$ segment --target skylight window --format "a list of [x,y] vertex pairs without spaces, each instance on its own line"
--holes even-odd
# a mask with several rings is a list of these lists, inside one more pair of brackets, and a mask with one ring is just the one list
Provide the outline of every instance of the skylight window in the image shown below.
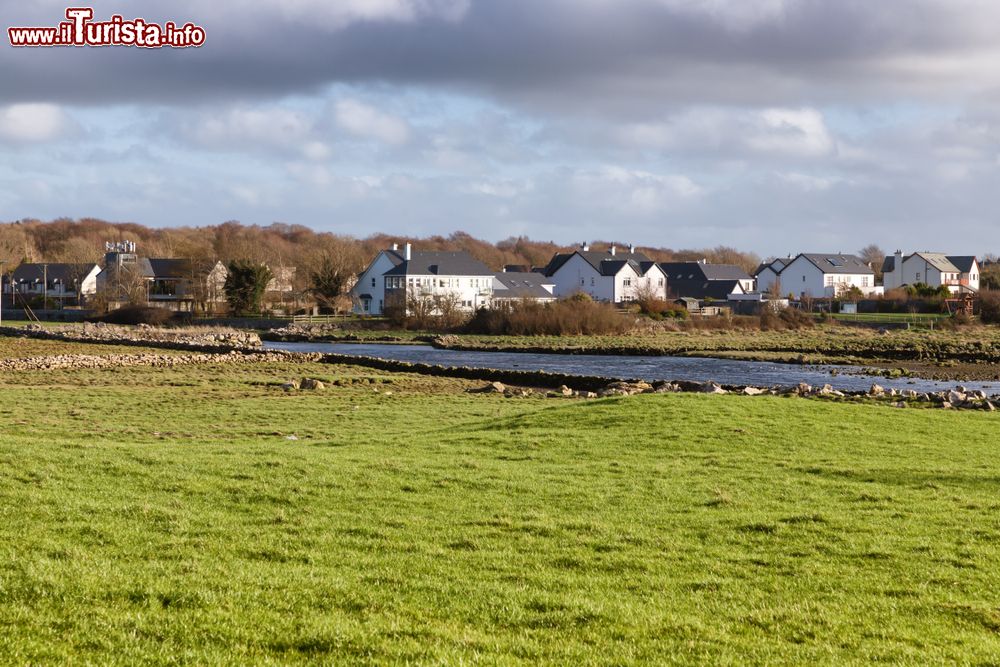
[[827,260],[831,265],[835,267],[839,267],[845,265],[837,258],[828,257]]

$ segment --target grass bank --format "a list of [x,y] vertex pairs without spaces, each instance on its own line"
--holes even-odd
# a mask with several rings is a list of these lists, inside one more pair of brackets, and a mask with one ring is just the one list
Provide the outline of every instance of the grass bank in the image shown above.
[[[592,401],[513,399],[464,393],[471,383],[330,366],[274,365],[5,374],[0,385],[0,658],[5,662],[192,663],[694,663],[995,662],[1000,659],[1000,530],[995,415],[914,411],[789,399],[666,395]],[[279,383],[304,374],[338,384],[323,392],[282,392]]]

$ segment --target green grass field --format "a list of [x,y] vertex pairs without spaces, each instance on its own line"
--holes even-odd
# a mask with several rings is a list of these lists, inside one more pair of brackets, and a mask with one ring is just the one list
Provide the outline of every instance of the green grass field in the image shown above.
[[[464,393],[470,382],[375,374],[357,367],[275,365],[4,374],[0,386],[0,664],[550,663],[557,664],[937,663],[996,664],[1000,659],[1000,460],[996,454],[998,417],[984,413],[904,410],[793,399],[663,395],[598,400],[516,399]],[[342,383],[323,392],[284,393],[279,383],[304,375]]]

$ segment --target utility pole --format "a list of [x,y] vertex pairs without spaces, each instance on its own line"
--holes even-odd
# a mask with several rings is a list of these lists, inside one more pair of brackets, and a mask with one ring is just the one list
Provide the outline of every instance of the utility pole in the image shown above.
[[[0,324],[2,324],[2,311],[3,307],[2,300],[2,293],[3,277],[4,273],[3,270],[7,260],[0,259]],[[12,276],[9,282],[12,293],[13,294]]]
[[43,264],[43,299],[42,310],[47,310],[47,264]]

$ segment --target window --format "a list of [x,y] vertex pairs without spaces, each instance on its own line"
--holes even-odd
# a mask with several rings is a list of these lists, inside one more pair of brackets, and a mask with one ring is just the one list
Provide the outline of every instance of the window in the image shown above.
[[864,287],[868,287],[869,285],[869,277],[865,275],[862,279],[862,286]]
[[585,285],[585,279],[581,279],[581,286]]
[[664,280],[663,278],[659,278],[658,281],[658,285],[659,287],[663,287],[664,285]]
[[920,272],[916,272],[916,281],[919,282],[920,282],[921,278],[921,274]]
[[627,277],[623,279],[623,286],[625,287],[629,287],[632,285],[632,281],[630,277]]
[[376,278],[374,277],[372,277],[371,281],[371,285],[372,287],[376,287]]
[[595,279],[593,276],[591,279],[591,285],[592,287],[595,286]]
[[367,313],[368,312],[370,311],[370,301],[366,299],[362,301],[362,303],[363,311]]

